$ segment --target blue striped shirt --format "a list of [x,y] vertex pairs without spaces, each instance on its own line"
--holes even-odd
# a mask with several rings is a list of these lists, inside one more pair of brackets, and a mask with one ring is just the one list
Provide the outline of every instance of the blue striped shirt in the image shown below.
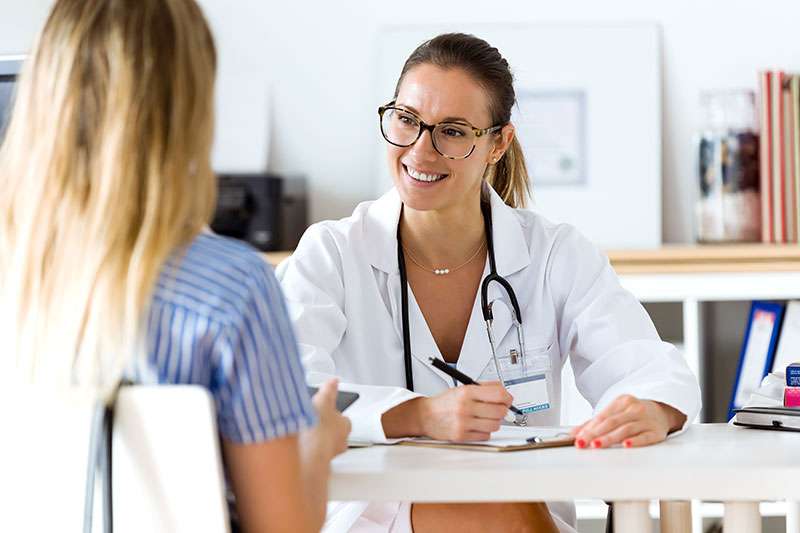
[[249,245],[205,232],[167,261],[155,286],[147,327],[147,357],[133,364],[130,377],[135,383],[154,384],[194,384],[206,387],[214,397],[220,433],[229,440],[238,443],[254,443],[294,433],[316,423],[316,416],[310,403],[295,338],[279,285],[270,266]]

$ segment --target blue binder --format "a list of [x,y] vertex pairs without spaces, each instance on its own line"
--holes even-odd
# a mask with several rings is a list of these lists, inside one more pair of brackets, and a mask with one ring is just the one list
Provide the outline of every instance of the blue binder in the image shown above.
[[[781,326],[784,309],[784,305],[780,303],[758,301],[754,301],[751,306],[747,327],[741,349],[734,385],[729,404],[728,419],[733,418],[736,409],[742,408],[746,399],[737,402],[737,396],[740,390],[754,390],[771,369]],[[771,321],[770,330],[766,329]]]

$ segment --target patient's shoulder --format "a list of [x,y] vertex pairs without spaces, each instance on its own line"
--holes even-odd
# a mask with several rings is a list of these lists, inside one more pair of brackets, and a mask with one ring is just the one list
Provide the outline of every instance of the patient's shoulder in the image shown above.
[[241,314],[255,296],[266,293],[262,288],[271,282],[274,275],[271,268],[257,250],[244,242],[205,232],[199,235],[189,244],[175,251],[165,264],[154,291],[154,302],[182,307],[186,310],[223,322],[228,322]]

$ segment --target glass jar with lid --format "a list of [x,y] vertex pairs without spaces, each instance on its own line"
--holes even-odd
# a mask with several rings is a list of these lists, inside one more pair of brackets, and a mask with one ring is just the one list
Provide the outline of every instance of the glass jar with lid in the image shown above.
[[752,242],[760,240],[761,234],[759,160],[759,138],[756,122],[755,98],[752,91],[743,90],[705,92],[701,96],[701,113],[703,125],[696,139],[695,147],[696,151],[699,193],[695,209],[696,237],[699,242]]

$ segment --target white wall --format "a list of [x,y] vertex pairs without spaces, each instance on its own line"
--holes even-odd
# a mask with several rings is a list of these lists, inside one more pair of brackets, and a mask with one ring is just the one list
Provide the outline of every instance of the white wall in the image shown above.
[[[404,4],[358,0],[346,2],[314,2],[303,0],[270,4],[261,0],[202,0],[220,42],[222,94],[233,100],[231,114],[239,115],[245,102],[260,110],[269,86],[271,106],[269,170],[308,174],[311,184],[313,220],[347,215],[356,202],[372,197],[377,129],[374,68],[378,29],[387,24],[485,23],[567,21],[656,21],[663,29],[664,106],[663,111],[663,191],[664,237],[667,242],[689,242],[692,238],[692,202],[694,183],[691,137],[697,125],[697,97],[700,89],[754,87],[758,68],[775,67],[800,70],[799,3],[791,0],[753,1],[674,0],[669,2],[562,0],[558,2],[512,2],[407,0]],[[26,51],[46,12],[49,0],[0,0],[0,53]],[[249,138],[264,139],[263,111],[247,116],[244,134],[229,123],[224,126],[222,157],[230,165],[259,165],[267,150],[257,144],[245,147],[245,160],[238,156],[238,146]],[[237,91],[247,79],[252,85]]]

